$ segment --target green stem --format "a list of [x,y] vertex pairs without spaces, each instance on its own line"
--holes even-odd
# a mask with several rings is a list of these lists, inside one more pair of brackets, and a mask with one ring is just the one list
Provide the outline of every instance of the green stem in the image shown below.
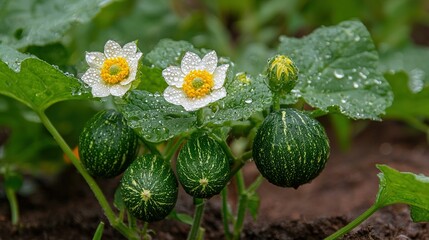
[[197,110],[197,126],[200,127],[203,125],[204,121],[204,108],[199,108],[201,109]]
[[11,221],[13,225],[17,225],[19,221],[19,207],[16,196],[16,193],[14,189],[7,187],[6,186],[5,193],[6,191],[6,196],[9,202],[11,213]]
[[278,93],[273,93],[273,110],[276,111],[280,110],[280,94]]
[[244,177],[243,173],[240,169],[235,176],[236,177],[237,187],[239,195],[239,200],[238,204],[237,217],[234,226],[232,240],[237,240],[241,237],[240,236],[243,226],[246,210],[247,209],[248,197],[245,186]]
[[230,231],[228,218],[229,214],[228,201],[227,195],[228,195],[227,187],[226,187],[222,190],[221,194],[222,200],[222,223],[223,221],[225,239],[228,240],[230,240],[232,236]]
[[378,205],[372,205],[372,206],[359,216],[351,222],[333,234],[325,238],[325,240],[333,240],[338,238],[342,236],[350,231],[356,227],[361,223],[368,218],[380,208]]
[[94,194],[99,203],[103,210],[106,217],[111,225],[123,235],[129,239],[139,239],[138,234],[134,231],[130,229],[122,222],[115,215],[104,195],[99,187],[95,181],[88,173],[84,168],[80,161],[76,157],[73,152],[45,114],[42,110],[41,112],[37,112],[41,121],[53,137],[63,151],[70,159],[72,163],[80,174],[81,174]]
[[194,218],[190,233],[189,234],[187,238],[187,240],[196,240],[198,235],[199,227],[200,229],[201,222],[203,215],[205,204],[205,200],[199,199],[195,199],[196,203],[196,206],[194,214]]
[[148,228],[149,224],[148,222],[144,222],[143,228],[142,230],[142,234],[143,240],[149,240],[150,238],[148,235]]
[[101,240],[102,238],[103,233],[104,229],[104,222],[100,222],[96,230],[92,239],[93,240]]
[[249,151],[244,153],[239,157],[234,160],[234,163],[232,167],[231,168],[230,174],[230,178],[232,177],[243,167],[247,160],[249,160],[252,156],[252,152],[251,150]]
[[173,156],[176,152],[182,143],[184,139],[184,137],[183,139],[182,137],[178,139],[170,148],[166,150],[166,153],[164,158],[166,159],[164,160],[170,160],[170,162]]

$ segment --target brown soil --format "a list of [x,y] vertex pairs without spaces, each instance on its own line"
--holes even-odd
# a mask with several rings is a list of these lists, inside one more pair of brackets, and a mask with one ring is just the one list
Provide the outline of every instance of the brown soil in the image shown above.
[[[280,188],[264,182],[260,188],[261,202],[259,217],[255,222],[249,217],[246,222],[242,239],[321,239],[343,226],[364,211],[374,202],[378,187],[377,169],[374,164],[386,164],[399,170],[429,175],[429,148],[424,134],[415,131],[397,122],[387,121],[382,123],[372,122],[353,138],[353,142],[349,151],[339,151],[332,134],[330,134],[332,153],[325,170],[312,183],[302,186],[297,190]],[[56,178],[29,178],[25,180],[37,188],[31,195],[19,195],[19,202],[21,209],[21,221],[18,227],[12,227],[10,223],[10,214],[7,200],[0,193],[0,240],[18,239],[91,239],[99,221],[107,221],[88,187],[74,169],[70,168]],[[429,223],[411,223],[407,206],[403,205],[396,205],[382,209],[343,239],[429,239]],[[215,197],[209,201],[203,224],[206,229],[206,239],[223,239],[219,198]],[[189,226],[170,220],[166,220],[150,225],[157,232],[153,239],[185,239]],[[179,212],[192,213],[192,201],[182,191],[176,208]],[[118,179],[98,181],[108,197],[112,198]],[[107,224],[102,239],[124,239]],[[258,173],[253,164],[249,163],[245,168],[245,176],[251,181]],[[357,124],[367,124],[362,122]]]

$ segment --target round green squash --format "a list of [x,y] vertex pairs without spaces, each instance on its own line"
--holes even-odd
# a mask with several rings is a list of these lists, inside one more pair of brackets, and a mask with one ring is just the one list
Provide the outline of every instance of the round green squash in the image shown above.
[[120,188],[122,199],[129,212],[135,217],[147,222],[151,222],[164,219],[173,209],[178,197],[178,183],[175,175],[168,161],[166,161],[157,155],[149,154],[138,157],[131,165],[130,165],[124,173],[120,183]]
[[261,173],[268,181],[277,186],[298,188],[301,185],[309,182],[320,174],[323,169],[328,158],[330,150],[328,138],[323,127],[318,121],[295,109],[283,109],[279,111],[273,112],[267,116],[259,128],[255,137],[253,145],[253,158],[258,169]]
[[205,135],[195,136],[190,138],[180,151],[178,157],[176,167],[178,178],[185,191],[190,195],[196,198],[209,198],[221,192],[229,180],[230,174],[229,160],[222,148],[216,141]]
[[84,128],[79,137],[79,155],[82,163],[85,168],[92,176],[106,178],[114,177],[122,173],[136,157],[138,146],[138,137],[131,128],[129,128],[122,114],[114,110],[102,110],[95,115],[85,124]]

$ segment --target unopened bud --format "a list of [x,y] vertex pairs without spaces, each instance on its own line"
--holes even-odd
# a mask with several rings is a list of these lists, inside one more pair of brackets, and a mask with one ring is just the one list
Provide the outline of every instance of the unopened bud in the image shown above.
[[275,92],[283,94],[289,93],[295,86],[297,82],[298,76],[298,69],[295,65],[291,59],[284,55],[277,55],[268,61],[267,74],[268,80],[268,84],[272,92]]

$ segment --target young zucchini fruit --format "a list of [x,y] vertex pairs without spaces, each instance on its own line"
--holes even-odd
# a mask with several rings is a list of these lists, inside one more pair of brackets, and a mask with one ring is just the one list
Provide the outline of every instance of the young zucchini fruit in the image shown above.
[[267,116],[259,128],[255,137],[253,145],[253,158],[259,171],[268,181],[277,186],[298,188],[301,185],[309,182],[320,174],[323,169],[328,158],[330,149],[328,138],[323,127],[319,122],[300,111],[293,109],[283,109],[279,111],[273,112]]
[[144,221],[149,222],[161,220],[167,216],[173,209],[177,200],[178,194],[178,183],[173,171],[168,161],[164,160],[157,155],[149,154],[138,157],[131,165],[130,165],[124,173],[120,183],[120,189],[123,201],[129,212],[135,217]]
[[129,128],[121,113],[114,110],[104,110],[99,112],[95,115],[85,124],[84,128],[79,137],[79,153],[82,164],[91,175],[97,177],[109,178],[117,176],[126,169],[136,156],[138,145],[138,137],[131,128]]
[[226,185],[229,179],[230,171],[229,160],[222,148],[217,142],[206,135],[202,135],[200,136],[194,136],[190,138],[180,151],[178,156],[176,169],[177,171],[179,181],[188,194],[196,198],[209,198],[219,193]]

